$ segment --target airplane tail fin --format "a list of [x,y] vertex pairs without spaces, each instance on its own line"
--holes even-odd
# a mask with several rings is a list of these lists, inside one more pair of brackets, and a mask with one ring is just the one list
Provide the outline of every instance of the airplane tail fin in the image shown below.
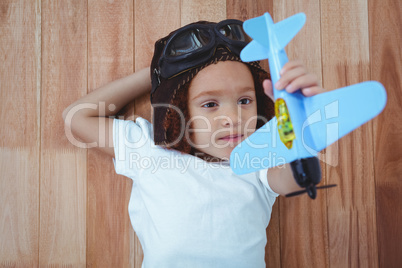
[[245,31],[253,40],[241,51],[240,58],[245,62],[255,61],[260,60],[267,59],[269,54],[268,26],[266,19],[266,14],[270,17],[269,13],[265,13],[264,15],[248,20],[243,23],[243,27]]
[[[253,40],[242,51],[240,55],[241,59],[246,62],[267,59],[269,55],[270,44],[278,45],[277,49],[283,49],[288,44],[304,25],[306,18],[305,13],[299,13],[292,16],[275,24],[274,23],[269,13],[265,13],[264,15],[245,21],[243,27],[245,31]],[[269,38],[274,38],[277,40],[269,40]]]
[[265,13],[264,15],[247,20],[243,23],[243,28],[246,33],[253,39],[255,40],[263,46],[267,46],[269,45],[268,34],[268,28],[272,23],[273,25],[272,19],[269,14],[270,13]]
[[287,45],[302,28],[304,26],[306,19],[306,15],[303,13],[299,13],[279,22],[274,25],[274,31],[279,44],[279,48],[282,49]]
[[243,62],[249,62],[263,60],[268,58],[269,52],[269,48],[263,46],[259,43],[254,40],[253,40],[244,48],[243,49],[240,54],[240,57]]

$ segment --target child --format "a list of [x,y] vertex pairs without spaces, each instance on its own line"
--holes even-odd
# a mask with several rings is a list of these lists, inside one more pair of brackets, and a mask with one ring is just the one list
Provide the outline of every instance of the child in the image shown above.
[[[301,189],[295,182],[287,165],[241,176],[233,173],[227,161],[233,148],[266,122],[273,116],[272,101],[272,87],[268,74],[256,63],[242,63],[238,55],[248,40],[238,20],[226,20],[219,23],[199,22],[182,27],[156,42],[154,56],[150,67],[97,89],[69,106],[62,114],[67,127],[84,142],[97,142],[98,149],[113,157],[116,172],[134,180],[129,206],[130,219],[143,247],[144,254],[143,267],[265,267],[266,228],[269,222],[272,207],[278,194],[284,194]],[[309,97],[322,91],[315,77],[307,72],[301,63],[294,61],[286,64],[276,87],[293,92],[299,88]],[[137,97],[150,91],[153,110],[153,124],[142,118],[137,118],[135,122],[108,118]],[[97,106],[107,107],[105,112]],[[106,129],[106,133],[100,133],[100,129]],[[85,107],[80,110],[73,107]]]

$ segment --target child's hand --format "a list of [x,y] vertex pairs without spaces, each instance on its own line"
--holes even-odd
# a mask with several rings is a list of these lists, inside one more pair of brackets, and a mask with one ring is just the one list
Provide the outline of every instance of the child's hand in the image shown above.
[[[304,65],[301,61],[288,61],[284,66],[280,72],[281,78],[276,82],[275,88],[281,90],[285,89],[287,92],[292,93],[300,89],[305,96],[312,96],[324,92],[323,87],[319,86],[317,76],[308,72],[307,71]],[[273,89],[271,80],[264,80],[263,85],[265,94],[274,100],[273,93]]]

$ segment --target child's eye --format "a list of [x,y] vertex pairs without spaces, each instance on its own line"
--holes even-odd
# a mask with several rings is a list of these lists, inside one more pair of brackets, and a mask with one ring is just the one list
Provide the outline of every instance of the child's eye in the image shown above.
[[240,100],[239,101],[238,103],[242,105],[249,104],[251,103],[251,100],[246,98],[244,98]]
[[216,106],[217,106],[217,104],[213,102],[209,102],[203,105],[202,106],[202,107],[207,108],[212,108]]

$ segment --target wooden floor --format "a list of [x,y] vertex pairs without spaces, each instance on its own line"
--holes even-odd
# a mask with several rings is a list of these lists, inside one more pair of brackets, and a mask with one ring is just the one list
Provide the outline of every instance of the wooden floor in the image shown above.
[[[313,73],[317,74],[325,89],[330,90],[366,80],[377,80],[385,85],[388,96],[387,106],[381,115],[325,150],[321,156],[325,184],[336,183],[339,187],[320,191],[315,202],[304,196],[287,199],[281,197],[276,204],[268,231],[267,267],[402,267],[401,243],[402,239],[402,131],[401,46],[402,42],[401,1],[389,0],[313,0],[309,1],[285,0],[246,1],[194,0],[1,0],[0,5],[0,83],[1,89],[0,128],[0,267],[141,267],[142,249],[129,221],[127,209],[132,183],[130,179],[115,174],[111,159],[100,154],[95,149],[86,149],[65,130],[62,120],[62,110],[82,96],[108,82],[127,75],[150,64],[154,41],[180,26],[200,19],[218,21],[227,18],[249,19],[269,11],[276,22],[298,12],[306,12],[307,24],[287,47],[289,59],[302,59]],[[130,120],[139,115],[150,119],[149,96],[143,96],[122,112]]]

